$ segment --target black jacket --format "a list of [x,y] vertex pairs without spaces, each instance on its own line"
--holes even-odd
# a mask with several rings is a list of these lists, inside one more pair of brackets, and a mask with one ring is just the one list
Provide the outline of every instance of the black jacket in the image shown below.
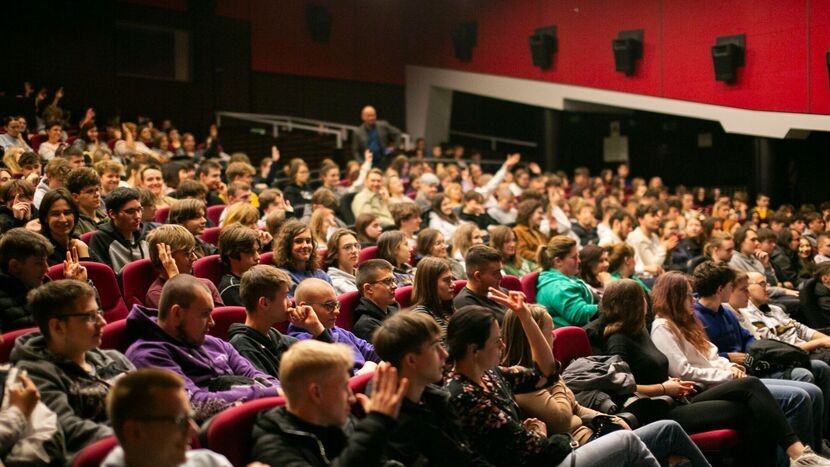
[[260,413],[254,426],[252,435],[254,442],[251,459],[270,465],[283,467],[330,466],[351,466],[368,467],[381,465],[384,447],[390,434],[396,425],[395,420],[387,416],[373,412],[356,424],[353,433],[347,434],[341,427],[324,427],[312,426],[286,411],[285,406]]
[[598,232],[596,227],[592,227],[591,229],[587,229],[583,226],[577,222],[573,222],[571,226],[572,231],[579,237],[581,246],[585,246],[589,244],[597,245],[599,242]]
[[353,313],[354,325],[352,330],[353,334],[360,338],[372,343],[372,335],[374,331],[381,323],[385,319],[400,310],[400,306],[396,303],[385,310],[381,310],[375,303],[365,297],[361,297],[358,304]]
[[297,217],[302,218],[305,213],[305,209],[310,209],[311,204],[312,190],[310,184],[298,185],[294,183],[289,183],[283,190],[285,200],[289,201]]
[[492,465],[477,452],[473,451],[460,425],[455,410],[449,402],[449,393],[436,386],[427,386],[418,404],[404,398],[398,419],[398,426],[392,433],[386,452],[389,459],[398,461],[407,466],[446,466],[450,467],[487,466]]
[[798,284],[798,258],[795,252],[785,250],[778,245],[777,244],[770,256],[770,259],[776,274],[776,277],[782,282],[790,282],[795,285]]
[[488,226],[493,225],[498,225],[499,223],[495,220],[488,214],[484,213],[477,215],[464,213],[462,209],[458,216],[462,221],[472,222],[476,224],[480,230],[487,230]]
[[4,272],[0,272],[0,332],[6,333],[13,330],[36,326],[27,306],[26,296],[30,289],[23,284],[20,280]]
[[0,206],[0,233],[4,233],[13,228],[24,227],[30,220],[38,218],[37,210],[32,204],[31,209],[33,214],[27,219],[22,220],[15,218],[11,209],[4,206]]
[[[283,334],[272,328],[267,336],[262,335],[259,331],[240,323],[235,323],[230,325],[228,332],[228,341],[239,353],[258,369],[279,379],[279,366],[281,358],[291,345],[299,340]],[[324,331],[316,339],[329,343],[334,342],[328,331]]]

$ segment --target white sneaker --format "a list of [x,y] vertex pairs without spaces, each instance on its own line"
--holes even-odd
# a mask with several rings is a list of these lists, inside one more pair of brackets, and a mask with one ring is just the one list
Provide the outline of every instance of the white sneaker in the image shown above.
[[827,459],[815,454],[809,446],[805,446],[803,453],[796,459],[791,460],[790,467],[809,466],[825,466],[830,467],[830,460]]

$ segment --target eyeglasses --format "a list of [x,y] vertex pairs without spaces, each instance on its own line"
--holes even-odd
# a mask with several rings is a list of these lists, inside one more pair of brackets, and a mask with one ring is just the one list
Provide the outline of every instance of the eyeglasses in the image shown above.
[[100,309],[91,312],[77,313],[72,313],[59,315],[58,318],[75,317],[82,317],[84,321],[88,323],[92,323],[96,322],[99,317],[103,317],[104,311]]
[[372,284],[381,283],[387,286],[392,286],[395,282],[395,281],[394,277],[387,277],[387,278],[374,281],[370,282]]
[[191,421],[194,420],[195,412],[189,412],[169,417],[157,416],[155,417],[151,416],[135,418],[134,420],[145,422],[153,422],[170,423],[182,430],[187,430],[190,426]]
[[766,288],[768,285],[769,284],[765,281],[760,282],[751,283],[748,285],[758,285],[758,286]]
[[320,303],[307,303],[310,305],[319,305],[324,307],[327,311],[331,312],[340,308],[340,303],[335,300],[331,300],[333,301],[329,301]]
[[358,243],[351,243],[343,246],[343,250],[347,251],[354,250],[360,250],[360,244]]

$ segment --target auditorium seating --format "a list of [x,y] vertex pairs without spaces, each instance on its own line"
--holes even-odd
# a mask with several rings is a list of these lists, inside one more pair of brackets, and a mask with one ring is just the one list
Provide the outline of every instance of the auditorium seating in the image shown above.
[[137,260],[127,264],[122,270],[121,274],[123,297],[125,304],[129,307],[136,305],[143,305],[147,291],[160,273],[153,267],[151,261],[145,258]]
[[72,467],[98,467],[102,465],[103,461],[106,457],[118,444],[116,436],[109,436],[93,443],[79,452],[72,462]]
[[223,266],[221,262],[220,255],[216,254],[203,257],[194,262],[192,272],[195,277],[203,278],[207,279],[218,286],[223,274]]
[[355,291],[351,292],[348,292],[339,296],[338,300],[340,304],[340,312],[336,319],[336,326],[349,331],[353,330],[354,320],[354,311],[358,304],[359,304],[360,296],[359,292]]
[[456,280],[453,282],[454,288],[454,296],[458,294],[465,286],[466,288],[467,280],[463,279],[458,279],[460,280]]
[[523,292],[524,290],[521,282],[519,278],[515,276],[511,275],[504,275],[500,283],[500,286],[510,291],[518,291]]
[[95,233],[97,231],[91,231],[80,235],[79,237],[81,241],[82,241],[87,245],[89,245],[92,237]]
[[373,245],[361,249],[359,253],[358,263],[362,263],[368,260],[372,259],[376,259],[378,256],[378,247]]
[[155,222],[162,224],[167,223],[170,209],[169,205],[161,207],[157,208],[155,215]]
[[126,319],[123,319],[106,324],[102,331],[102,338],[101,349],[112,349],[124,353],[132,342],[127,333]]
[[205,229],[199,237],[204,242],[215,245],[218,243],[219,236],[221,231],[221,227],[210,227]]
[[220,218],[222,213],[226,207],[225,205],[215,205],[213,206],[208,206],[206,210],[206,216],[214,226],[220,226]]
[[250,454],[253,444],[251,434],[256,418],[260,412],[276,407],[285,405],[286,401],[281,397],[270,397],[250,401],[223,411],[210,420],[205,431],[206,447],[225,456],[235,466],[244,466],[250,461]]
[[228,340],[228,330],[231,324],[238,323],[244,323],[246,319],[246,315],[245,308],[240,306],[227,306],[225,307],[218,307],[213,310],[211,314],[215,324],[209,331],[210,335],[223,340]]
[[[109,322],[122,319],[127,316],[128,310],[120,291],[116,277],[112,270],[106,265],[101,263],[82,261],[80,264],[86,268],[88,279],[91,280],[98,292],[104,314],[105,320]],[[52,280],[59,280],[64,278],[63,271],[63,264],[58,264],[49,268],[47,274]]]
[[522,288],[524,292],[528,303],[536,303],[537,283],[539,275],[539,272],[532,272],[524,275],[521,279]]
[[400,287],[395,290],[395,298],[396,302],[400,305],[401,309],[408,308],[411,304],[411,298],[413,286],[403,286],[405,287]]
[[0,364],[9,362],[10,355],[17,338],[22,335],[37,331],[39,329],[35,327],[26,328],[12,331],[0,335]]

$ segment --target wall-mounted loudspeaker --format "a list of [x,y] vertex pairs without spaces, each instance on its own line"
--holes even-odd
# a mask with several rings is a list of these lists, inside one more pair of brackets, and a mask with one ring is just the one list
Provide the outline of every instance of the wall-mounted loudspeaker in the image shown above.
[[545,69],[550,68],[552,61],[552,55],[557,52],[558,48],[557,31],[557,26],[548,26],[550,27],[537,28],[533,35],[529,36],[529,44],[533,65]]
[[614,55],[615,67],[616,71],[623,73],[628,76],[634,75],[636,69],[635,65],[636,61],[642,58],[643,50],[643,29],[638,30],[624,31],[618,33],[617,38],[612,41],[612,47]]
[[711,51],[716,80],[731,83],[735,81],[737,77],[737,68],[744,66],[745,60],[745,34],[731,36],[722,36],[717,38],[716,45],[712,46]]
[[332,15],[329,9],[325,6],[313,4],[307,4],[306,9],[306,17],[308,29],[313,42],[318,43],[328,43],[330,38],[332,23]]
[[462,61],[472,61],[472,50],[477,44],[477,22],[463,22],[465,23],[460,23],[452,30],[452,38],[455,56],[458,59]]

